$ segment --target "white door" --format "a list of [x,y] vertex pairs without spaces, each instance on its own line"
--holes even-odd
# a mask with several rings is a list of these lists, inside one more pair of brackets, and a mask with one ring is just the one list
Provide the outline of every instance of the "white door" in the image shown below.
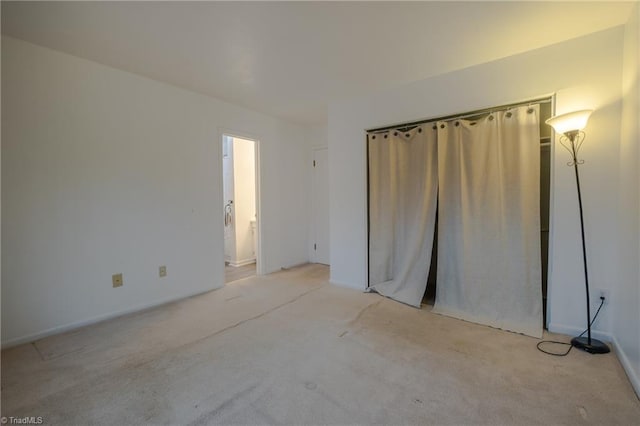
[[312,202],[314,226],[313,259],[315,263],[329,264],[329,188],[328,165],[328,148],[313,150],[313,187],[312,192],[313,202]]

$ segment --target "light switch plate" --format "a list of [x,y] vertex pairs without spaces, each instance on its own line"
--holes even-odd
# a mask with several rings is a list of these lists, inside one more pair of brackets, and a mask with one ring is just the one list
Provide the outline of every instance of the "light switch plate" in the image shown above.
[[167,273],[167,271],[166,266],[160,266],[159,269],[159,277],[166,277]]

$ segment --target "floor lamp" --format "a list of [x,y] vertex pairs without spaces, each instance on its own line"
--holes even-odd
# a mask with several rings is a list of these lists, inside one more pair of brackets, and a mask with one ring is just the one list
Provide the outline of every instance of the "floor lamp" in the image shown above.
[[589,118],[592,112],[591,110],[582,110],[552,117],[544,122],[553,127],[556,133],[561,134],[560,143],[570,152],[572,159],[566,165],[574,167],[577,189],[581,230],[584,271],[584,275],[586,294],[587,320],[587,337],[580,336],[573,338],[571,342],[572,346],[593,354],[609,353],[610,349],[603,341],[592,338],[591,333],[590,297],[589,288],[586,250],[581,191],[578,166],[584,163],[584,160],[577,160],[577,154],[585,138],[585,134],[582,130],[586,125]]

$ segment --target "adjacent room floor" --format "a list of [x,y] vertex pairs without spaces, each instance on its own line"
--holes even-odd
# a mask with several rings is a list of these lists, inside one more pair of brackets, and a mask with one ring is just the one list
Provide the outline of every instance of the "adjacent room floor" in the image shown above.
[[225,265],[225,284],[249,277],[256,275],[256,263],[252,263],[250,264],[236,267],[229,265]]
[[328,282],[328,267],[308,265],[266,276],[246,278],[220,290],[2,351],[2,416],[42,416],[45,423],[76,424],[368,424],[639,424],[640,404],[614,354],[594,356],[575,350],[563,358],[548,356],[536,351],[536,339],[456,320],[400,304],[376,295],[332,286]]

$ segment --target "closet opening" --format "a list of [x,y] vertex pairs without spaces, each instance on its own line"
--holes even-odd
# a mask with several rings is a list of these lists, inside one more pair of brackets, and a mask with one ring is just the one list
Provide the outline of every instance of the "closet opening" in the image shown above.
[[[432,124],[443,121],[452,121],[457,119],[478,120],[494,112],[524,105],[539,104],[539,148],[540,152],[539,165],[539,203],[540,225],[540,265],[541,269],[540,280],[540,289],[542,300],[542,323],[545,330],[547,326],[547,302],[548,278],[550,190],[550,181],[552,153],[551,149],[552,135],[551,128],[543,123],[552,116],[552,98],[549,97],[521,103],[433,119],[369,130],[367,134],[367,197],[368,267],[367,286],[370,287],[375,283],[371,283],[372,263],[371,253],[372,247],[371,243],[372,229],[371,218],[372,188],[370,164],[373,139],[373,135],[378,135],[378,141],[385,137],[384,132],[395,130],[402,132],[408,132],[426,123]],[[435,302],[438,289],[437,275],[438,257],[448,255],[439,251],[438,242],[439,238],[438,231],[440,207],[436,203],[435,226],[426,286],[422,299],[422,305],[433,306]],[[379,251],[379,247],[374,247],[374,250]]]

